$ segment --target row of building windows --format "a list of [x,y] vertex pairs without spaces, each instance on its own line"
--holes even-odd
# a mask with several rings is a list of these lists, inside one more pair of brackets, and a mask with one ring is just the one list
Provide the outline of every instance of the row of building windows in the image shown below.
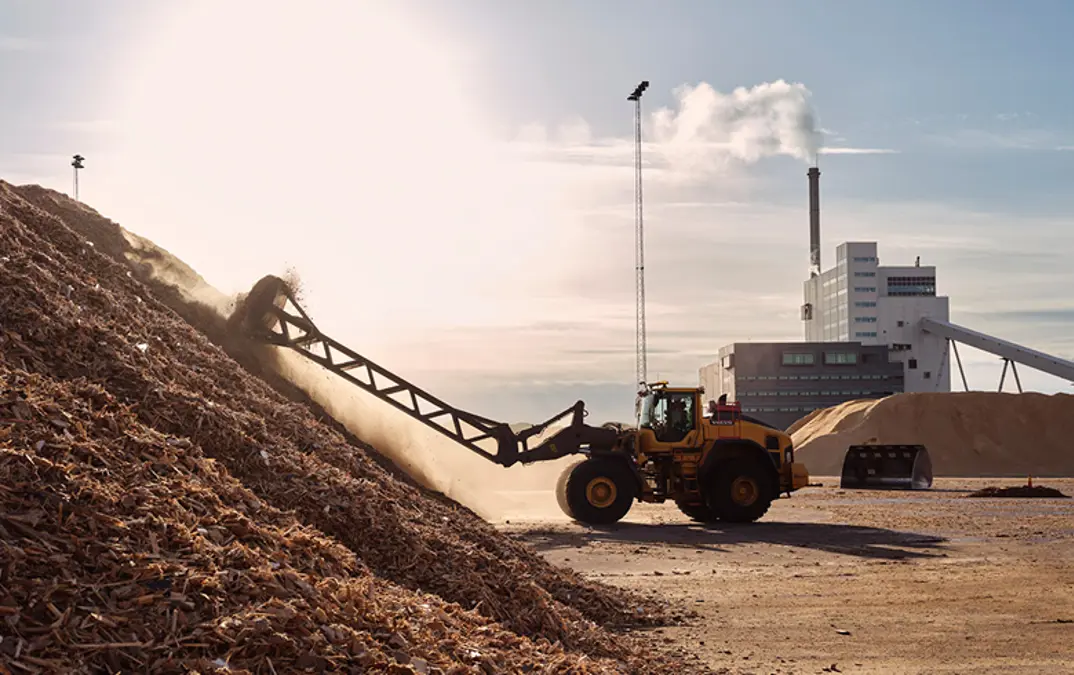
[[929,284],[935,285],[936,281],[935,276],[892,276],[887,279],[889,285],[906,285]]
[[855,338],[873,338],[877,337],[877,331],[864,331],[862,332],[855,332]]
[[887,281],[887,294],[893,296],[934,296],[936,292],[936,282],[934,276],[928,277],[923,276],[919,277],[889,277]]
[[870,374],[847,374],[843,375],[835,374],[812,374],[795,375],[743,376],[736,377],[737,381],[765,381],[782,380],[786,381],[795,380],[880,380],[902,377],[898,375]]
[[859,316],[854,318],[856,323],[877,323],[877,317],[873,316]]
[[[816,354],[811,352],[784,352],[782,356],[782,365],[814,365],[816,361]],[[857,353],[853,352],[830,352],[826,351],[824,354],[824,364],[852,364],[857,363]],[[830,323],[827,327],[831,328],[835,325]]]
[[825,352],[824,357],[825,364],[856,364],[858,360],[858,354],[854,352]]
[[878,262],[877,257],[869,256],[856,256],[852,259],[856,262]]
[[935,296],[935,287],[922,286],[918,287],[911,287],[889,288],[888,291],[888,295],[893,297],[920,296],[928,297]]
[[855,307],[863,307],[861,308],[870,307],[877,307],[877,301],[857,301],[854,303]]
[[877,289],[874,285],[873,287],[854,287],[854,292],[867,293],[875,293]]
[[831,406],[827,404],[813,404],[815,405],[797,406],[782,406],[784,407],[768,406],[744,407],[741,410],[746,413],[762,412],[810,412]]
[[755,407],[742,407],[742,413],[811,413],[827,406],[823,405],[815,405],[808,407],[797,406],[781,407],[772,407],[764,405],[760,405]]
[[857,277],[874,277],[876,276],[876,272],[860,272],[861,271],[853,273]]
[[829,407],[826,405],[796,406],[776,407],[764,405],[760,405],[753,407],[742,407],[742,413],[811,413],[819,410],[823,407]]

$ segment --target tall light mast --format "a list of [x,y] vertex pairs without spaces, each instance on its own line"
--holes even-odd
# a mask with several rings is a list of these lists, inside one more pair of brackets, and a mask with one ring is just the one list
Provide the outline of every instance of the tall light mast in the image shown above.
[[643,80],[627,98],[634,102],[635,142],[635,228],[636,246],[635,250],[636,292],[636,375],[639,386],[643,388],[647,382],[646,328],[645,309],[644,258],[642,179],[642,137],[641,98],[650,83]]

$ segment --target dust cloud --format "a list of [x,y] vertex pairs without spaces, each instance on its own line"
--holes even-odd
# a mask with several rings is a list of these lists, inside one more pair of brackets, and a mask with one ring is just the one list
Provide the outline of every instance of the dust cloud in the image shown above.
[[[294,351],[267,345],[243,345],[243,352],[257,361],[259,365],[300,390],[357,438],[371,446],[419,483],[465,505],[489,521],[541,519],[545,520],[567,519],[558,506],[554,493],[556,481],[564,468],[578,459],[570,458],[530,465],[501,466],[482,457]],[[175,257],[162,253],[153,243],[126,232],[130,249],[126,255],[131,262],[140,264],[154,281],[176,289],[187,303],[204,307],[219,315],[219,322],[227,321],[237,311],[243,311],[243,294],[229,297],[212,286]],[[281,276],[301,304],[304,286],[296,269],[290,268]],[[232,335],[228,339],[234,349],[238,336]]]
[[[578,459],[570,458],[530,465],[501,466],[489,461],[294,351],[267,345],[243,345],[243,353],[257,360],[258,364],[300,390],[357,438],[370,445],[420,484],[463,504],[490,521],[539,519],[544,520],[568,519],[557,506],[554,492],[556,481],[564,468]],[[139,265],[152,280],[175,289],[188,305],[204,307],[218,315],[217,320],[224,323],[237,311],[243,311],[243,294],[228,296],[209,284],[181,261],[150,242],[124,231],[129,247],[125,254],[129,262]],[[292,267],[281,276],[298,300],[302,303],[303,287],[300,275]],[[238,335],[228,339],[234,349]]]
[[293,351],[272,346],[260,359],[264,365],[300,389],[356,437],[369,444],[422,485],[465,505],[489,521],[541,519],[546,520],[568,519],[557,506],[554,492],[556,480],[565,467],[577,461],[577,457],[528,465],[500,466],[480,456],[401,411]]
[[[189,265],[149,239],[137,235],[85,205],[55,191],[32,185],[14,188],[20,197],[39,208],[60,218],[99,251],[128,266],[133,277],[150,286],[159,299],[200,330],[245,367],[267,380],[272,387],[282,383],[300,392],[280,392],[287,396],[301,392],[360,440],[364,441],[418,482],[470,508],[488,520],[565,519],[554,496],[555,484],[564,467],[578,461],[578,457],[506,468],[489,461],[293,351],[250,340],[231,321],[243,308],[247,292],[231,295],[221,292]],[[281,276],[301,304],[304,288],[297,270],[289,268]],[[394,369],[402,364],[385,364]],[[351,345],[361,352],[362,345]]]

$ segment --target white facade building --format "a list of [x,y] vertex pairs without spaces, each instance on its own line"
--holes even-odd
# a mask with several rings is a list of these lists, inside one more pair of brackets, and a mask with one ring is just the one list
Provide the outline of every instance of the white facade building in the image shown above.
[[901,361],[904,366],[904,392],[950,392],[950,365],[946,339],[922,331],[918,325],[921,318],[927,317],[947,322],[949,318],[949,298],[936,295],[936,270],[934,266],[880,266],[876,242],[846,242],[837,247],[837,265],[805,281],[802,314],[805,340],[811,342],[859,342],[865,345],[887,345],[891,359]]

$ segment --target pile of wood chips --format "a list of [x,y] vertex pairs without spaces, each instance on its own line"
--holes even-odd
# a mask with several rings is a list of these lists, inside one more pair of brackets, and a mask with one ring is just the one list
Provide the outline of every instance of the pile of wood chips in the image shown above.
[[649,643],[609,629],[655,625],[669,620],[665,608],[550,565],[527,547],[502,535],[468,509],[392,475],[361,446],[251,374],[156,297],[150,287],[55,216],[32,204],[0,181],[0,655],[0,672],[230,672],[277,673],[300,671],[477,672],[690,672],[686,664],[653,653]]

